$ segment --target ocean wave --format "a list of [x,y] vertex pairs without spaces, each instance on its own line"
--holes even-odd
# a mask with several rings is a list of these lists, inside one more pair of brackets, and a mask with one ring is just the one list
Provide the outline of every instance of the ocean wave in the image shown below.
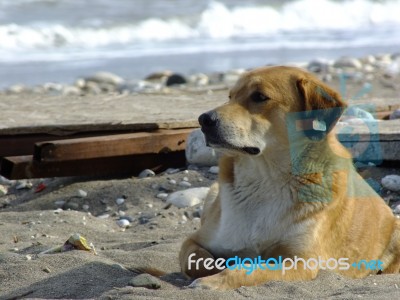
[[[286,39],[294,35],[312,39],[316,37],[309,32],[327,33],[348,32],[358,32],[354,39],[367,37],[375,31],[381,33],[390,32],[392,28],[400,29],[400,0],[391,0],[383,2],[379,2],[368,0],[351,0],[338,2],[330,0],[299,0],[286,3],[280,7],[265,6],[241,7],[237,6],[230,8],[219,2],[211,2],[201,14],[185,20],[181,18],[157,19],[149,19],[131,24],[116,24],[105,27],[73,27],[62,24],[44,23],[36,23],[28,25],[8,24],[0,25],[0,48],[1,52],[10,51],[42,50],[67,51],[82,49],[93,49],[118,45],[145,45],[149,43],[170,42],[192,43],[194,41],[210,41],[249,38],[276,38]],[[336,39],[333,34],[332,40]],[[364,32],[365,37],[361,36]]]

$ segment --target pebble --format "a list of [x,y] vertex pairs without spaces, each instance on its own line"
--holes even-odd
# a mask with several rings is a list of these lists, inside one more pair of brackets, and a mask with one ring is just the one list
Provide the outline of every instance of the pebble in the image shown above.
[[197,130],[192,131],[187,139],[187,143],[185,151],[186,158],[189,164],[193,164],[205,166],[215,166],[218,162],[218,158],[217,154],[214,149],[207,146],[204,135],[200,129],[195,129]]
[[181,181],[179,184],[179,186],[184,187],[191,187],[192,186],[190,182],[186,181]]
[[88,77],[83,80],[88,81],[99,83],[108,83],[114,85],[119,85],[124,83],[125,81],[124,79],[117,75],[110,72],[106,72],[102,71],[103,72],[98,72],[93,75]]
[[393,111],[390,115],[389,119],[392,120],[396,119],[400,119],[400,109],[397,109]]
[[54,214],[58,214],[62,212],[64,210],[62,208],[58,208],[52,212],[54,212]]
[[47,273],[51,273],[51,271],[48,267],[44,267],[46,268],[43,268],[43,271]]
[[14,183],[12,181],[2,176],[0,176],[0,184],[10,186]]
[[84,211],[88,211],[89,209],[89,205],[86,204],[82,206],[82,208]]
[[153,204],[149,203],[145,205],[147,206],[145,207],[152,208],[153,208]]
[[54,202],[55,207],[60,208],[61,208],[65,205],[66,201],[64,200],[58,200]]
[[167,203],[170,203],[174,205],[179,208],[190,207],[198,204],[204,201],[204,200],[208,193],[209,189],[208,187],[201,187],[197,188],[193,188],[182,191],[178,191],[173,193],[169,195],[167,199]]
[[6,186],[2,185],[0,185],[0,196],[3,196],[7,194],[8,192],[8,188]]
[[172,179],[170,179],[169,182],[170,184],[175,185],[177,184],[176,180]]
[[80,188],[77,192],[77,196],[81,198],[83,198],[87,197],[88,193],[85,191],[81,189]]
[[125,216],[121,216],[120,219],[120,220],[124,220],[123,219],[130,221],[128,222],[132,222],[136,219],[134,217],[123,215]]
[[140,274],[136,276],[131,280],[130,279],[129,285],[133,286],[134,287],[142,287],[150,289],[159,289],[161,286],[161,281],[157,278],[149,274]]
[[97,217],[97,218],[102,219],[106,219],[110,217],[110,214],[103,214],[98,216]]
[[138,176],[140,178],[144,178],[153,177],[155,176],[155,172],[149,169],[146,169],[141,172],[140,173]]
[[78,87],[74,86],[65,86],[64,88],[63,86],[62,93],[63,95],[76,96],[77,96],[83,93],[82,92]]
[[74,202],[67,202],[63,207],[64,210],[69,210],[67,209],[74,210],[78,210],[79,208],[79,204]]
[[180,169],[174,168],[169,168],[164,172],[167,174],[174,174],[180,172]]
[[219,167],[217,166],[213,166],[209,168],[208,172],[212,174],[218,174],[219,172]]
[[156,198],[163,199],[161,200],[167,199],[168,195],[167,193],[160,193],[156,195]]
[[130,224],[129,220],[125,219],[120,219],[116,221],[117,225],[122,228],[126,228],[126,227],[130,226]]
[[355,58],[345,56],[340,58],[334,62],[333,67],[338,68],[345,68],[360,69],[362,68],[362,64],[361,61]]
[[400,214],[400,204],[396,206],[393,210],[394,213],[396,214]]
[[32,188],[33,184],[31,182],[27,181],[22,181],[18,183],[17,182],[16,189],[19,190],[24,189],[28,189]]
[[389,190],[391,191],[398,192],[400,191],[400,176],[398,175],[388,175],[384,177],[381,182],[383,186],[384,187]]
[[173,74],[169,76],[168,76],[165,84],[167,85],[165,86],[169,86],[185,84],[187,83],[187,81],[182,75],[178,74]]
[[116,201],[117,206],[118,205],[122,205],[125,201],[125,199],[123,198],[117,198]]
[[308,63],[307,68],[308,71],[316,73],[324,73],[329,71],[329,63],[327,62],[328,61],[316,59],[318,60],[313,60]]

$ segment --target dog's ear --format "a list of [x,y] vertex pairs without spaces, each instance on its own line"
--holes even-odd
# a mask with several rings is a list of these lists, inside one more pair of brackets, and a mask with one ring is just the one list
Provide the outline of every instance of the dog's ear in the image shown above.
[[347,105],[342,99],[338,92],[335,91],[322,82],[315,78],[311,77],[304,77],[306,78],[301,78],[296,81],[297,89],[301,98],[303,103],[304,121],[309,123],[309,124],[304,132],[310,139],[316,140],[320,140],[326,136],[334,127]]

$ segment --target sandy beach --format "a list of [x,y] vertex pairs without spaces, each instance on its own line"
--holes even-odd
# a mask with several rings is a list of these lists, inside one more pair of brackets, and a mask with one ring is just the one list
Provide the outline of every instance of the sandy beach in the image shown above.
[[[256,287],[244,287],[226,292],[189,289],[185,288],[191,282],[180,273],[178,254],[183,239],[200,226],[201,204],[186,208],[180,208],[167,204],[160,194],[187,189],[189,185],[180,185],[181,181],[190,183],[190,187],[209,187],[217,178],[216,174],[209,172],[209,168],[189,164],[186,169],[172,170],[146,178],[131,177],[115,178],[82,177],[37,179],[24,181],[8,181],[2,178],[0,184],[7,188],[7,193],[0,196],[0,299],[245,299],[395,299],[400,298],[400,275],[376,275],[361,279],[349,279],[328,271],[321,272],[315,280],[308,282],[269,282]],[[399,99],[399,76],[387,77],[381,69],[371,72],[359,70],[350,74],[362,74],[364,77],[350,76],[346,84],[348,96],[355,96],[368,82],[373,88],[360,99]],[[87,251],[79,250],[50,254],[41,254],[41,252],[62,245],[75,233],[81,234],[95,248],[97,255]],[[361,170],[379,184],[385,175],[400,175],[399,167],[387,163],[381,166],[371,166]],[[0,96],[0,102],[19,95],[38,95],[38,91],[22,90],[4,90]],[[382,195],[393,208],[400,203],[400,194],[383,189]],[[163,276],[140,275],[138,271],[141,267],[151,267],[165,272]],[[42,89],[39,93],[56,95],[60,101],[68,97],[61,87],[58,91]],[[340,81],[336,73],[331,78],[327,78],[328,83],[340,90]],[[187,89],[207,92],[207,85],[198,86],[189,84]],[[117,86],[112,94],[106,95],[117,102],[120,94]],[[121,228],[116,221],[122,219],[129,220],[129,227]],[[184,88],[169,87],[175,94],[183,93]],[[82,87],[79,93],[93,95],[93,90],[89,91]],[[40,183],[45,183],[46,188],[39,192],[35,192]],[[153,82],[155,91],[169,93],[168,89],[157,89]],[[328,76],[331,72],[318,72],[318,76]],[[228,92],[229,83],[221,89]],[[106,93],[99,83],[101,93]],[[131,88],[125,85],[125,92]]]

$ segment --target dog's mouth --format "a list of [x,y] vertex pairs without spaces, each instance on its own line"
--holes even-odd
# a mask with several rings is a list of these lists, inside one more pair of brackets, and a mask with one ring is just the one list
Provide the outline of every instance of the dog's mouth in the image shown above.
[[206,142],[207,146],[217,149],[221,149],[232,150],[252,155],[257,155],[261,152],[260,148],[256,147],[240,147],[232,144],[220,138],[211,137],[206,135]]

